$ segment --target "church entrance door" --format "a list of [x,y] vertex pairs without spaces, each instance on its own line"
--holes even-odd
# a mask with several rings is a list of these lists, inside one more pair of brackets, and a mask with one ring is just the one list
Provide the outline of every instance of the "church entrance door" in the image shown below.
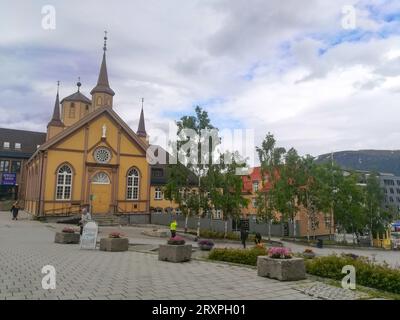
[[92,205],[92,214],[106,214],[110,212],[111,197],[112,191],[112,187],[109,176],[104,172],[98,172],[93,176],[91,185]]

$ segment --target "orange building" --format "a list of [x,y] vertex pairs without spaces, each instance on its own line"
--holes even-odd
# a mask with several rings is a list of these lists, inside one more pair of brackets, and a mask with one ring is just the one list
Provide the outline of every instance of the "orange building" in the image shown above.
[[[255,167],[248,176],[243,176],[243,196],[249,200],[249,204],[247,208],[243,208],[243,214],[245,217],[249,217],[257,215],[257,207],[256,202],[257,192],[260,191],[268,192],[271,186],[268,180],[268,176],[264,178],[265,183],[262,182],[261,167]],[[328,213],[319,213],[315,222],[315,233],[316,236],[329,235],[333,232],[334,228],[331,224],[331,215]],[[314,234],[314,232],[309,231],[310,228],[306,210],[302,207],[296,215],[294,219],[299,229],[297,234],[301,237],[307,236],[308,231],[310,236]],[[281,214],[276,212],[275,218],[278,222],[281,218]]]

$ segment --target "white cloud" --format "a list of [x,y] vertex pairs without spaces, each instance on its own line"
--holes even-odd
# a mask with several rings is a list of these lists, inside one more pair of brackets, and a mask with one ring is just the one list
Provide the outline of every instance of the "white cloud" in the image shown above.
[[[178,114],[192,113],[194,105],[200,101],[214,101],[205,105],[218,126],[238,126],[255,129],[258,144],[267,131],[275,133],[281,144],[288,148],[293,145],[302,153],[320,154],[334,150],[365,148],[398,148],[399,131],[395,122],[400,116],[397,100],[400,92],[400,40],[398,35],[391,33],[399,23],[395,21],[385,22],[382,17],[400,11],[398,1],[366,0],[311,0],[306,2],[297,0],[273,1],[254,0],[186,1],[120,1],[116,4],[108,1],[41,1],[3,0],[0,15],[0,26],[3,31],[0,40],[0,112],[4,115],[0,120],[0,126],[23,128],[43,131],[52,111],[57,79],[62,81],[61,93],[63,97],[74,91],[77,77],[81,75],[84,93],[88,93],[96,83],[101,56],[103,29],[109,30],[107,61],[111,86],[116,93],[115,110],[136,130],[141,97],[145,98],[146,126],[149,132],[167,128],[167,123]],[[383,27],[391,31],[384,36],[348,41],[342,37],[354,35],[341,28],[341,14],[343,5],[355,5],[357,9],[357,32],[378,34]],[[56,7],[57,27],[55,31],[46,31],[41,28],[41,6],[51,4]],[[374,7],[373,15],[365,6]]]

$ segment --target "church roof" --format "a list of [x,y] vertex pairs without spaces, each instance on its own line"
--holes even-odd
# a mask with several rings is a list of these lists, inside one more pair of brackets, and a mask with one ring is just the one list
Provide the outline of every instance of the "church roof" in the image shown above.
[[143,108],[142,106],[140,117],[137,133],[137,135],[142,137],[146,137],[147,135],[145,127],[144,115]]
[[64,125],[60,117],[60,111],[59,104],[60,106],[59,97],[59,93],[57,92],[52,118],[48,124],[48,126],[56,126],[63,127]]
[[90,104],[92,103],[91,100],[84,95],[79,91],[78,91],[74,93],[73,94],[66,97],[62,99],[61,103],[63,103],[65,101],[84,102],[82,103]]
[[114,96],[116,94],[115,93],[110,87],[108,79],[108,75],[106,63],[106,57],[105,52],[104,50],[101,66],[97,84],[92,90],[90,93],[93,95],[93,94],[97,92],[110,94],[110,95]]
[[124,130],[136,143],[142,150],[146,151],[148,147],[148,144],[142,141],[134,131],[122,120],[112,108],[106,107],[102,107],[90,113],[86,116],[71,126],[67,128],[40,146],[37,151],[32,157],[38,152],[46,150],[52,146],[59,142],[84,126],[91,121],[103,114],[106,113],[124,129]]

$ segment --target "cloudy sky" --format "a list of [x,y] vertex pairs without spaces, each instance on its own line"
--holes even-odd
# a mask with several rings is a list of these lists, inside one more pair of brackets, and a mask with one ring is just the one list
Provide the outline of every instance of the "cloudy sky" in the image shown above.
[[[56,90],[56,81],[61,80],[61,97],[74,93],[78,75],[83,83],[82,92],[88,96],[96,81],[101,60],[104,29],[109,31],[107,58],[110,83],[116,94],[114,101],[115,109],[129,125],[136,129],[140,110],[140,98],[144,97],[147,130],[154,136],[171,121],[193,112],[194,106],[199,105],[208,111],[213,123],[221,129],[254,129],[257,145],[269,130],[275,135],[281,146],[294,147],[302,154],[310,153],[316,155],[333,151],[356,149],[400,149],[400,1],[396,0],[198,0],[95,1],[53,0],[40,1],[0,0],[0,127],[44,131],[52,111]],[[53,5],[56,11],[56,30],[42,29],[43,5]],[[349,28],[348,13],[342,12],[345,5],[355,8],[355,28]]]

